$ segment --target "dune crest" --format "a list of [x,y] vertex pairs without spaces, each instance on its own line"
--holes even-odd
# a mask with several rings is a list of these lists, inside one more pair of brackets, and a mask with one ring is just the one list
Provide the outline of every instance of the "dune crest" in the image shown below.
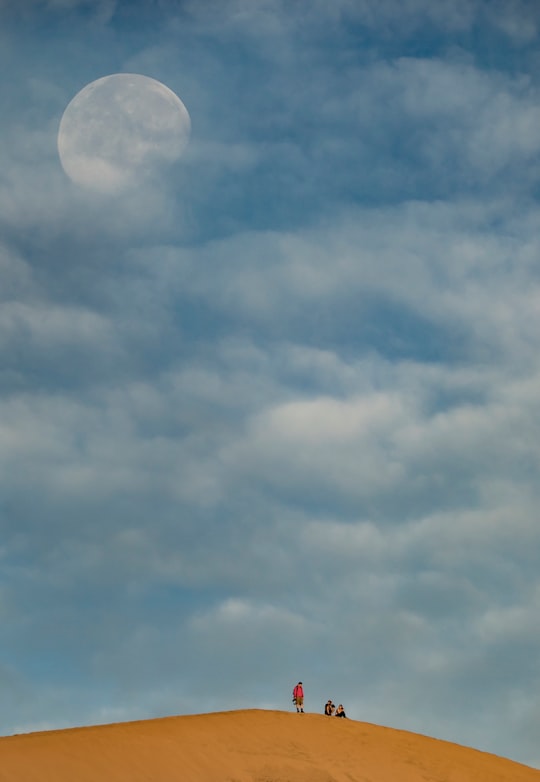
[[403,731],[350,720],[341,720],[316,714],[300,715],[277,711],[243,710],[199,715],[193,715],[35,733],[0,738],[0,782],[149,782],[297,782],[540,782],[540,771],[503,758],[454,744]]

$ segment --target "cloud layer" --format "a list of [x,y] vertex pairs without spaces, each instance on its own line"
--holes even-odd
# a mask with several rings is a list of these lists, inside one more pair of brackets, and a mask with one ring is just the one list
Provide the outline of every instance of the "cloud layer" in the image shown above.
[[[54,3],[0,4],[5,21],[2,61],[14,78],[1,89],[0,298],[0,451],[2,682],[1,732],[247,706],[288,708],[292,684],[305,681],[308,710],[319,710],[328,697],[344,703],[350,716],[438,736],[538,765],[538,552],[539,287],[537,15],[532,4],[467,2],[436,7],[425,2],[391,3],[311,3],[308,11],[275,2],[231,3]],[[180,95],[193,118],[192,140],[186,157],[158,181],[116,199],[78,189],[64,177],[55,152],[57,124],[68,101],[86,82],[120,70],[156,77]]]

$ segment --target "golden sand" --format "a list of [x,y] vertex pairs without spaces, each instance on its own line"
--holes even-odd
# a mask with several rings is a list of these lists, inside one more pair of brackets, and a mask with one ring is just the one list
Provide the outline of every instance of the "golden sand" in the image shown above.
[[257,710],[242,710],[34,733],[0,738],[0,782],[176,782],[333,782],[540,782],[540,771],[494,755],[416,734],[360,722],[316,715]]

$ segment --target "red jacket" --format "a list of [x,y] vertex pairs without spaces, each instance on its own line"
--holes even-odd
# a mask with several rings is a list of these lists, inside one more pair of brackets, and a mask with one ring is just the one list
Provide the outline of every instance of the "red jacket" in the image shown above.
[[295,698],[298,697],[304,697],[303,688],[301,685],[296,685],[293,690],[293,695]]

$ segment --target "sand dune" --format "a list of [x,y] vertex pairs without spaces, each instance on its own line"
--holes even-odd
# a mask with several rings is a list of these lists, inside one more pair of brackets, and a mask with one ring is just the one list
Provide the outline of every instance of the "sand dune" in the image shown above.
[[540,782],[540,771],[493,755],[415,734],[365,723],[310,714],[301,715],[275,711],[248,710],[176,717],[11,736],[0,739],[0,782],[173,782],[177,780],[185,782]]

